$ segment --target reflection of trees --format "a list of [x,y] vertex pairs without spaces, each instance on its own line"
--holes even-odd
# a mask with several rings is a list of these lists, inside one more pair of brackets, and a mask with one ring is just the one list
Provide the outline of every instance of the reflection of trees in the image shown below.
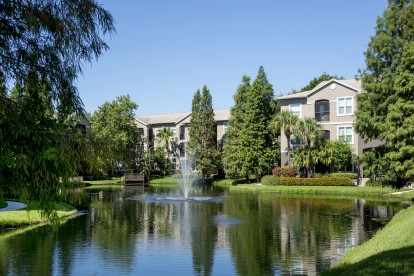
[[192,241],[193,263],[194,270],[196,275],[211,275],[214,257],[214,250],[217,238],[217,229],[212,220],[212,216],[216,215],[215,204],[195,204],[189,205],[187,203],[185,207],[191,207],[191,237]]
[[242,220],[242,224],[231,229],[230,237],[231,247],[238,273],[242,275],[272,275],[277,271],[281,273],[317,273],[331,265],[331,261],[335,259],[335,255],[339,257],[338,252],[349,243],[353,243],[354,236],[361,233],[354,233],[351,229],[364,227],[363,215],[358,222],[352,215],[357,207],[354,200],[317,198],[310,200],[305,197],[284,197],[273,194],[260,194],[256,197],[249,194],[239,193],[236,198],[226,201],[224,207],[227,214],[237,216]]

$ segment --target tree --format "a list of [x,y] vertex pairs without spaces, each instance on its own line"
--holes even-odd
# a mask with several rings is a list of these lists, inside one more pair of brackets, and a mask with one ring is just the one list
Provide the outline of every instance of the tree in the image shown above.
[[61,193],[70,183],[70,178],[74,176],[79,172],[81,163],[84,159],[87,140],[78,125],[80,121],[74,116],[59,119],[54,117],[52,107],[47,97],[50,93],[48,84],[40,80],[31,79],[30,83],[26,83],[22,86],[18,85],[13,88],[10,94],[4,93],[5,85],[0,85],[4,97],[0,97],[0,104],[5,108],[1,108],[0,126],[0,193],[4,192],[11,196],[18,196],[21,200],[30,201],[37,201],[44,214],[51,218],[56,218],[54,211],[55,203],[62,200]]
[[362,84],[364,93],[358,94],[355,129],[366,140],[379,139],[386,143],[377,158],[382,160],[374,163],[382,165],[381,171],[385,176],[385,180],[396,187],[402,187],[414,178],[414,143],[412,126],[414,121],[414,103],[413,66],[414,62],[413,58],[414,26],[410,23],[414,21],[414,6],[413,1],[401,0],[389,0],[389,5],[381,17],[377,18],[376,34],[372,37],[365,54],[366,62],[366,68],[361,72]]
[[128,95],[124,96],[120,96],[111,102],[106,102],[98,108],[98,110],[92,116],[92,136],[95,146],[95,151],[96,157],[99,163],[99,167],[103,170],[109,168],[113,175],[114,168],[120,166],[124,170],[131,168],[131,153],[138,143],[139,137],[138,130],[134,120],[134,111],[138,108],[137,104],[131,101],[130,97]]
[[294,154],[294,164],[302,166],[303,170],[303,175],[306,175],[306,177],[310,177],[313,172],[313,168],[315,164],[315,157],[312,153],[312,148],[322,135],[323,131],[322,126],[313,118],[305,118],[302,120],[298,120],[295,129],[295,137],[301,141],[302,145],[298,148]]
[[328,81],[332,79],[338,79],[336,80],[344,79],[344,77],[336,75],[330,75],[325,72],[318,77],[313,78],[306,86],[302,87],[299,91],[295,89],[292,90],[290,94],[301,93],[299,92],[309,91],[316,87],[318,85],[323,81]]
[[230,116],[224,145],[223,156],[223,162],[225,169],[226,177],[237,180],[241,176],[247,174],[242,171],[242,163],[240,151],[241,149],[241,133],[243,126],[244,119],[246,110],[246,99],[251,87],[250,84],[250,78],[247,76],[243,76],[242,81],[237,90],[233,98],[235,103],[230,112]]
[[[83,106],[75,85],[78,74],[82,73],[83,64],[97,58],[108,48],[101,36],[115,31],[111,14],[94,0],[42,1],[24,1],[0,1],[0,84],[1,88],[0,99],[0,187],[15,195],[39,202],[41,208],[49,218],[55,217],[54,203],[60,200],[60,192],[68,182],[69,178],[77,172],[85,137],[79,140],[78,130],[67,119],[83,116]],[[15,85],[20,98],[12,98],[8,84]]]
[[56,105],[60,107],[61,111],[71,112],[82,109],[82,104],[74,84],[76,80],[78,73],[82,72],[82,63],[91,61],[101,55],[108,47],[101,37],[101,34],[111,34],[115,31],[111,14],[103,8],[96,0],[72,0],[56,2],[52,0],[36,1],[28,1],[1,1],[0,6],[0,70],[4,75],[6,82],[12,81],[22,86],[28,83],[25,81],[32,78],[41,80],[48,84],[50,97]]
[[157,134],[157,138],[164,143],[165,153],[167,154],[168,158],[169,161],[170,159],[170,155],[172,151],[171,152],[170,143],[171,139],[173,135],[173,131],[169,128],[163,127]]
[[287,165],[290,166],[290,161],[291,143],[291,139],[295,131],[295,127],[298,120],[298,117],[295,115],[290,111],[284,110],[279,113],[275,114],[275,115],[270,123],[269,128],[275,133],[280,133],[280,130],[282,130],[287,140],[287,157],[288,162]]
[[217,130],[216,123],[214,119],[214,111],[212,105],[212,98],[207,86],[204,85],[202,90],[201,97],[198,89],[195,95],[193,101],[192,117],[190,121],[190,143],[193,156],[194,156],[197,168],[201,171],[204,178],[208,177],[211,171],[217,167],[219,156],[219,152],[217,148]]
[[257,76],[247,96],[245,116],[241,133],[241,148],[242,170],[248,174],[253,173],[256,175],[256,181],[258,182],[261,175],[269,172],[271,165],[274,160],[274,156],[272,156],[272,137],[270,132],[268,126],[273,114],[272,106],[273,94],[273,90],[272,86],[268,81],[266,75],[262,66],[261,65]]
[[312,154],[316,163],[322,164],[330,168],[337,168],[338,170],[342,169],[351,164],[353,155],[351,147],[348,143],[342,141],[336,140],[329,140],[327,141],[320,141],[314,146],[312,150]]

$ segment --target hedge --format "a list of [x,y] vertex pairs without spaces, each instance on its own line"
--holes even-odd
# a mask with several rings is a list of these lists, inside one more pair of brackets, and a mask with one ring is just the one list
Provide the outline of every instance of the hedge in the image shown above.
[[275,167],[272,171],[272,175],[276,177],[295,177],[298,173],[296,167]]
[[346,177],[352,179],[357,179],[358,176],[357,173],[331,173],[330,176],[333,177]]
[[376,180],[370,179],[366,182],[365,186],[370,187],[384,187],[388,185],[383,181],[381,180]]
[[284,177],[264,176],[262,179],[262,185],[271,185],[276,186],[274,185],[297,186],[355,186],[355,184],[350,178],[344,177],[338,177],[316,178],[306,178],[288,177]]

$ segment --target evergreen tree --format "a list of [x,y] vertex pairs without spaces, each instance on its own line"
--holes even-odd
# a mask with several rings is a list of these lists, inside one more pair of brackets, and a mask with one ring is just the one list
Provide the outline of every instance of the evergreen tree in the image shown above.
[[201,171],[204,178],[208,177],[210,172],[217,167],[219,156],[219,152],[217,148],[217,127],[214,118],[214,111],[212,105],[212,97],[206,85],[202,88],[201,98],[199,90],[195,93],[193,101],[192,116],[190,123],[191,127],[190,132],[190,148],[195,159],[197,168]]
[[244,119],[246,108],[246,97],[250,90],[250,78],[247,76],[243,76],[242,81],[238,88],[236,93],[233,98],[234,98],[235,105],[231,108],[230,115],[226,137],[224,146],[223,157],[223,162],[225,169],[226,177],[228,178],[237,180],[241,176],[246,173],[242,172],[241,148],[241,133],[243,126]]
[[[413,66],[414,62],[413,56],[414,30],[414,6],[413,1],[403,0],[389,0],[389,7],[377,21],[376,34],[372,37],[365,54],[366,60],[366,68],[361,74],[364,93],[358,94],[355,128],[365,140],[378,139],[385,141],[385,144],[381,150],[376,151],[378,160],[375,165],[382,164],[378,169],[393,186],[400,187],[404,186],[409,180],[414,178],[414,131],[412,127],[414,123],[414,88],[413,84],[414,76]],[[364,162],[363,157],[363,163],[366,167],[373,162]],[[370,152],[365,159],[373,159]],[[368,167],[366,171],[371,171]]]
[[245,116],[241,133],[241,150],[242,170],[248,174],[252,173],[256,175],[256,181],[258,182],[261,175],[268,173],[275,158],[272,154],[272,137],[268,127],[270,121],[273,115],[272,105],[273,97],[273,90],[272,86],[268,81],[266,75],[262,66],[261,65],[257,76],[247,96]]
[[190,124],[189,135],[190,139],[188,143],[187,150],[187,155],[192,156],[196,154],[199,152],[199,148],[201,144],[200,138],[201,134],[200,123],[199,119],[201,110],[201,96],[199,88],[195,93],[193,97],[192,104],[192,111],[190,120]]

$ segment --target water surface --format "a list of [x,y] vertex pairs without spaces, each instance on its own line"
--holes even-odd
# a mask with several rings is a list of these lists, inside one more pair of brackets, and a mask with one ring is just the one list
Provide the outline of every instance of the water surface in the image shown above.
[[44,226],[15,235],[0,235],[0,275],[19,275],[301,275],[316,275],[337,262],[345,252],[369,238],[401,208],[401,203],[372,202],[358,199],[318,198],[301,195],[284,196],[276,193],[230,193],[212,188],[192,191],[194,200],[175,200],[181,198],[175,190],[147,189],[129,187],[121,190],[98,190],[87,194],[90,201],[86,214],[70,220],[54,230]]

